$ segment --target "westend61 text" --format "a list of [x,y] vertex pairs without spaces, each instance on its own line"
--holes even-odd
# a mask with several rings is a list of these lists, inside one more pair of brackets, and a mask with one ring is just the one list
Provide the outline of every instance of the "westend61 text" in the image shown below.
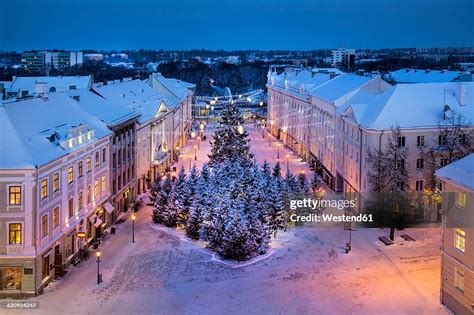
[[292,214],[289,219],[293,222],[360,222],[358,223],[367,222],[373,222],[372,214],[347,215],[340,215],[326,214],[318,215],[314,214],[302,215]]

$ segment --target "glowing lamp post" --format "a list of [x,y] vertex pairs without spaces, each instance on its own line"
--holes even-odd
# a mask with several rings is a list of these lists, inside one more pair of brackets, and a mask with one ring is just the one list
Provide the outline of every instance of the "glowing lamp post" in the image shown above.
[[278,143],[277,146],[277,159],[281,158],[280,157],[279,153],[280,149],[279,149],[281,145],[281,144]]
[[135,223],[134,223],[136,219],[136,215],[134,214],[132,214],[132,243],[134,243],[134,232],[135,228],[134,227]]
[[286,156],[287,167],[287,171],[289,171],[289,159],[290,155],[288,153]]
[[96,253],[97,260],[96,258],[97,266],[97,282],[98,286],[102,281],[102,278],[100,272],[100,265],[101,259],[100,261],[101,252],[98,250]]
[[194,159],[197,160],[197,147],[198,146],[194,145]]

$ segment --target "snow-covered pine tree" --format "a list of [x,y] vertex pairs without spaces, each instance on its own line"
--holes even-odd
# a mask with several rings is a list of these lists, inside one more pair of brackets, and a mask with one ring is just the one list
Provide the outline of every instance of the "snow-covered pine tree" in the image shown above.
[[320,188],[323,184],[324,183],[322,179],[319,174],[318,175],[315,171],[311,182],[311,187],[313,192],[316,193]]
[[168,175],[161,186],[161,190],[159,191],[155,199],[154,207],[153,212],[153,222],[163,224],[167,226],[175,226],[177,217],[177,210],[173,203],[174,203],[173,196],[170,196],[173,190],[172,180]]
[[156,198],[157,193],[161,190],[161,176],[158,176],[153,183],[150,189],[150,194],[152,198]]
[[249,230],[248,226],[248,222],[243,213],[245,205],[241,198],[238,198],[228,209],[227,215],[226,217],[222,243],[217,249],[222,257],[233,259],[240,261],[246,260],[255,255],[256,251],[255,246],[255,241],[252,234]]
[[202,228],[204,217],[208,218],[211,214],[212,210],[212,200],[210,195],[211,187],[210,188],[211,177],[210,169],[205,163],[199,177],[195,177],[197,173],[192,170],[187,184],[194,187],[194,197],[191,204],[189,217],[187,221],[186,232],[187,236],[193,239],[200,239],[200,232]]
[[184,167],[182,167],[175,182],[174,187],[174,194],[176,197],[176,202],[175,202],[177,209],[177,223],[182,225],[186,224],[186,222],[189,216],[189,212],[193,197],[193,192],[190,188],[187,181],[187,177],[185,172]]
[[297,177],[298,189],[300,191],[298,192],[303,194],[311,192],[311,187],[304,171],[301,171]]
[[272,174],[274,178],[281,178],[281,166],[279,162],[277,162],[274,167],[272,173]]
[[250,163],[254,155],[251,153],[249,144],[250,140],[248,134],[243,125],[244,121],[237,105],[229,102],[222,111],[222,121],[216,129],[213,137],[211,153],[209,157],[211,165],[215,163],[220,163],[226,160],[235,161],[244,161]]
[[285,178],[285,190],[288,194],[299,193],[299,185],[294,175],[288,170],[287,170]]
[[269,205],[269,209],[267,217],[267,226],[269,233],[273,234],[273,237],[276,237],[277,231],[286,228],[286,215],[284,207],[284,189],[281,178],[280,180],[276,180],[272,183],[271,188],[269,199],[272,201]]

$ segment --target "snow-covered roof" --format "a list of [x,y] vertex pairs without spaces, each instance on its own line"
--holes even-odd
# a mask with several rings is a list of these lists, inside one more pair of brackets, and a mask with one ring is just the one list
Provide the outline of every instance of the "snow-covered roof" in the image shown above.
[[181,102],[185,100],[187,96],[191,94],[190,90],[195,88],[196,86],[195,84],[173,78],[166,78],[160,73],[153,73],[152,78],[157,81],[162,85],[164,89],[160,89],[159,93],[160,92],[171,98],[174,97],[178,98]]
[[106,99],[88,90],[80,88],[82,89],[72,90],[64,92],[78,103],[81,108],[90,114],[98,118],[106,124],[107,126],[112,127],[121,123],[139,116],[140,114],[133,109],[131,107],[119,102],[114,102]]
[[460,74],[456,71],[438,70],[421,70],[404,68],[396,71],[390,72],[387,77],[388,79],[398,83],[426,83],[447,82],[451,82],[458,78]]
[[81,126],[86,131],[92,131],[94,136],[90,141],[108,136],[112,133],[99,119],[86,113],[79,105],[64,93],[50,93],[47,99],[38,97],[2,104],[3,114],[1,119],[2,125],[2,138],[0,148],[0,168],[16,169],[34,165],[40,166],[55,160],[90,142],[85,141],[82,145],[77,145],[70,149],[66,149],[61,145],[61,141],[68,140],[72,137],[71,131]]
[[435,174],[439,177],[457,184],[465,187],[474,192],[474,153],[471,154],[436,171]]
[[178,100],[165,96],[157,92],[142,80],[132,80],[123,82],[109,84],[94,88],[96,92],[105,98],[110,101],[128,106],[140,114],[139,122],[143,123],[157,116],[157,114],[162,103],[164,103],[167,108],[173,108],[180,104]]
[[474,122],[473,98],[474,88],[474,82],[451,82],[447,83],[430,83],[408,84],[398,84],[387,89],[383,92],[375,94],[366,91],[362,89],[355,94],[336,111],[347,116],[352,115],[357,123],[367,128],[380,129],[389,129],[394,126],[398,125],[402,128],[437,128],[443,116],[443,112],[445,105],[449,106],[451,110],[463,115],[466,121]]
[[57,92],[69,90],[71,86],[75,86],[75,88],[79,88],[90,89],[92,84],[92,78],[91,74],[86,76],[55,76],[49,77],[45,76],[39,77],[15,77],[11,85],[11,91],[22,91],[27,90],[29,95],[34,93],[35,85],[37,83],[46,83],[48,90],[54,88]]
[[305,69],[296,68],[298,69],[289,69],[293,71],[289,71],[287,70],[279,74],[275,72],[271,73],[269,77],[269,83],[277,87],[284,88],[288,88],[294,92],[303,93],[309,93],[313,89],[330,80],[332,76],[328,73],[322,73]]
[[34,169],[34,164],[33,159],[24,145],[20,137],[11,122],[3,106],[0,106],[0,124],[1,128],[0,137],[0,168],[5,169]]
[[346,94],[358,89],[363,85],[367,83],[374,78],[345,73],[327,81],[311,91],[311,95],[326,101],[330,103],[334,103],[338,99]]

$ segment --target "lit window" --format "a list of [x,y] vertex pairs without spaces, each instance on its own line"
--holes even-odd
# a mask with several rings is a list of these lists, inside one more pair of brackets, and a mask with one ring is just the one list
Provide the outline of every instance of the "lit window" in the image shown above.
[[466,194],[462,192],[456,192],[456,204],[458,207],[465,208],[466,206]]
[[106,191],[106,176],[104,176],[106,175],[102,176],[101,183],[101,191],[104,192]]
[[56,228],[59,224],[59,207],[55,207],[53,211],[53,227]]
[[90,186],[88,186],[86,192],[86,201],[88,205],[91,201],[91,190]]
[[96,199],[99,195],[99,179],[95,179],[94,192]]
[[69,148],[72,148],[73,146],[73,139],[69,139],[71,140],[68,140],[68,144]]
[[91,159],[89,156],[86,160],[86,171],[88,174],[91,170]]
[[48,215],[46,214],[41,217],[41,233],[42,237],[44,237],[48,235]]
[[59,189],[59,173],[55,173],[53,176],[53,189],[54,191],[58,191]]
[[68,217],[71,218],[74,214],[74,200],[72,197],[70,200],[69,198],[68,207]]
[[21,205],[21,186],[10,186],[9,189],[9,205]]
[[41,182],[41,199],[45,199],[48,195],[48,184],[47,179],[43,179]]
[[10,223],[9,226],[9,244],[22,244],[22,227],[21,223]]
[[465,277],[464,276],[464,272],[455,267],[454,274],[454,287],[460,292],[464,294],[464,281]]
[[83,207],[83,192],[81,191],[79,191],[78,196],[78,209],[82,209]]
[[73,182],[73,168],[71,165],[68,169],[68,182],[69,184]]
[[78,177],[82,177],[83,175],[83,163],[84,162],[80,161],[78,163]]
[[455,231],[455,248],[463,253],[465,252],[465,231],[461,230],[463,229],[456,228]]

